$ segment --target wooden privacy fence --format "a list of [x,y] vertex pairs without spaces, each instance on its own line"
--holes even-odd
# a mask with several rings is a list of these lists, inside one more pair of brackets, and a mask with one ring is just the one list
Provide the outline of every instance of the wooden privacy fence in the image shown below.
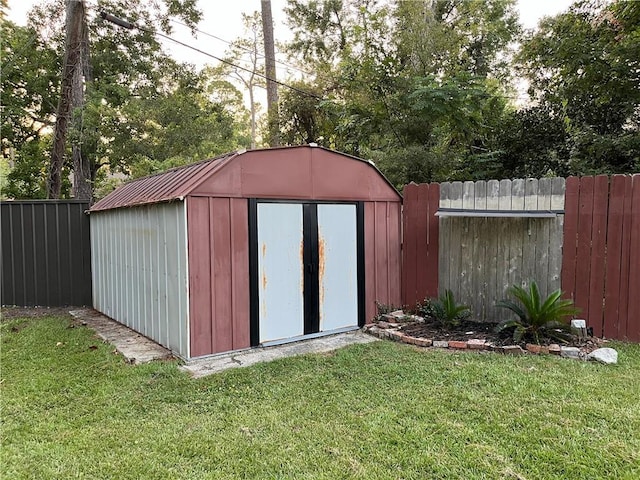
[[560,287],[582,310],[580,317],[585,318],[596,334],[611,338],[640,341],[640,175],[626,176],[574,178],[553,178],[409,185],[405,188],[403,218],[403,303],[409,306],[451,288],[458,301],[470,305],[476,318],[499,321],[509,313],[495,307],[495,302],[506,297],[508,287],[514,284],[525,286],[535,279],[544,295]]
[[403,214],[403,226],[402,259],[403,263],[402,276],[402,296],[404,305],[413,306],[427,297],[438,296],[438,280],[439,260],[438,256],[439,234],[439,224],[438,219],[435,215],[439,207],[440,191],[440,184],[419,184],[412,183],[404,187]]
[[610,178],[604,175],[595,177],[569,178],[566,185],[566,207],[562,270],[562,288],[582,311],[580,316],[588,320],[588,325],[593,327],[596,335],[611,338],[640,341],[640,175],[629,176],[617,175]]
[[49,306],[92,305],[91,292],[89,217],[83,212],[90,207],[87,202],[71,200],[34,200],[30,201],[4,201],[0,203],[2,276],[0,304],[5,305],[30,306]]
[[562,216],[564,196],[564,180],[559,178],[545,178],[540,180],[536,179],[443,183],[440,197],[441,239],[439,281],[440,287],[451,289],[456,298],[464,299],[478,318],[485,320],[502,320],[510,315],[508,311],[495,306],[496,302],[506,298],[508,288],[515,284],[525,287],[534,279],[544,295],[560,287],[560,277],[562,234]]

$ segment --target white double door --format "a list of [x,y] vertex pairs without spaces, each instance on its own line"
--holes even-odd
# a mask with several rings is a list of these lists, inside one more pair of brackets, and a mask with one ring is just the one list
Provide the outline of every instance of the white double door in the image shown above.
[[357,204],[267,203],[258,202],[256,210],[257,220],[257,263],[259,344],[323,332],[328,332],[358,326],[359,315],[358,266],[358,229]]

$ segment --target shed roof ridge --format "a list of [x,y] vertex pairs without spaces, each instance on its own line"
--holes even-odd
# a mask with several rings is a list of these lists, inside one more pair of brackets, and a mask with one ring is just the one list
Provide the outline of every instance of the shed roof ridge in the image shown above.
[[224,159],[225,158],[237,154],[237,152],[229,152],[213,157],[174,167],[169,168],[169,169],[125,181],[124,184],[130,184],[147,179],[171,173],[184,169],[186,169],[211,162]]
[[[239,157],[250,157],[249,166],[254,158],[260,159],[273,156],[276,162],[298,158],[298,154],[281,155],[274,152],[289,150],[301,151],[306,150],[316,151],[317,155],[311,154],[309,160],[314,164],[325,157],[321,152],[347,160],[352,160],[365,165],[376,174],[382,182],[386,183],[386,187],[381,187],[389,197],[403,199],[398,191],[371,161],[349,154],[332,150],[326,147],[309,145],[264,148],[230,152],[214,157],[175,167],[154,174],[124,182],[118,189],[98,201],[90,208],[91,212],[185,199],[188,196],[200,191],[208,181],[232,164]],[[323,175],[322,161],[316,169],[318,174]],[[229,185],[223,186],[215,184],[219,190],[229,189]],[[342,195],[330,189],[333,195],[342,199]],[[240,192],[245,188],[238,184],[234,187]],[[362,197],[370,198],[372,193],[361,193]],[[307,198],[307,194],[303,192],[299,198]],[[244,162],[240,162],[240,170],[243,171]],[[260,191],[268,191],[267,195],[275,193],[259,188]],[[280,198],[280,190],[275,195]],[[365,190],[371,187],[368,182]],[[330,162],[326,165],[334,165]]]
[[206,172],[206,174],[199,179],[192,185],[187,188],[184,193],[185,195],[190,193],[197,189],[203,183],[212,175],[213,171],[216,171],[234,159],[238,156],[247,152],[240,150],[241,151],[231,152],[224,156],[218,157],[214,160],[218,160],[214,165],[213,163],[211,170]]

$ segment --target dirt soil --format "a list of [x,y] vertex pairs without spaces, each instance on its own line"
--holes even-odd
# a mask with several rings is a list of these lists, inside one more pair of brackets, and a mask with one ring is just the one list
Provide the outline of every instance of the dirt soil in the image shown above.
[[2,307],[0,311],[0,319],[3,321],[19,318],[36,318],[48,316],[68,316],[70,310],[74,310],[76,307]]
[[[469,320],[461,322],[458,326],[446,329],[427,318],[424,322],[409,322],[403,325],[400,330],[408,335],[421,338],[428,338],[434,340],[446,340],[444,341],[457,340],[464,341],[472,339],[483,339],[494,344],[500,346],[517,344],[513,341],[511,329],[500,333],[495,332],[496,323],[484,322]],[[596,338],[589,338],[582,340],[574,336],[569,343],[564,345],[570,346],[574,346],[591,350],[599,347],[603,340]],[[551,340],[541,340],[541,345],[547,345],[559,342]],[[525,348],[526,344],[532,341],[521,341],[519,345]]]

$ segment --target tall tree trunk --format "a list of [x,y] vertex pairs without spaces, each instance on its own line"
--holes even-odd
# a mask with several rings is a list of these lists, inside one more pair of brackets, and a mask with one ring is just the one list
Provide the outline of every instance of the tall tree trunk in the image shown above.
[[81,48],[84,8],[82,1],[76,0],[67,0],[66,13],[66,29],[65,52],[61,84],[60,98],[57,109],[53,143],[49,173],[47,181],[47,198],[60,198],[61,192],[61,178],[64,161],[66,140],[72,105],[72,91],[76,70],[80,70]]
[[271,0],[261,0],[262,20],[264,42],[265,54],[265,69],[267,92],[268,125],[269,139],[270,146],[275,147],[280,145],[278,119],[278,95],[276,79],[275,56],[273,26],[271,4]]
[[253,85],[249,85],[248,90],[249,88],[250,108],[250,112],[251,120],[250,118],[251,140],[251,149],[256,149],[256,107],[254,97]]
[[86,102],[86,95],[93,86],[93,73],[91,65],[89,49],[88,30],[86,23],[86,16],[83,8],[83,26],[81,50],[81,68],[78,68],[74,76],[73,101],[73,110],[81,114],[74,116],[74,126],[75,134],[72,149],[74,178],[73,191],[75,198],[85,200],[91,204],[93,199],[93,182],[95,178],[95,167],[89,156],[89,152],[94,152],[96,146],[88,144],[88,137],[95,145],[95,135],[87,137],[84,133],[89,126],[83,124],[82,110]]

